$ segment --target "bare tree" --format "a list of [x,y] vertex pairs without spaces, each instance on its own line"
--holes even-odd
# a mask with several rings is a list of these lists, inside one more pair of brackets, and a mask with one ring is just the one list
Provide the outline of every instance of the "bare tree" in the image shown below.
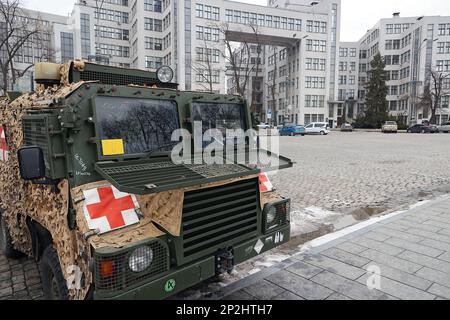
[[44,60],[49,59],[51,54],[49,48],[44,48],[44,41],[43,37],[44,25],[40,19],[30,19],[21,8],[20,0],[0,0],[0,72],[2,79],[0,85],[0,89],[5,92],[16,84],[17,80],[25,75],[35,64],[30,62],[25,62],[20,69],[16,66],[15,59],[20,55],[22,50],[29,50],[33,51],[33,47],[42,49],[38,58],[34,52],[30,53],[33,60]]
[[204,40],[204,47],[196,49],[203,52],[196,52],[195,61],[191,63],[191,67],[194,72],[199,76],[201,80],[200,85],[205,91],[213,92],[213,86],[215,81],[213,74],[217,71],[214,67],[214,50],[218,50],[217,49],[209,45],[208,41]]
[[[238,95],[245,97],[245,94],[256,65],[251,63],[251,50],[249,42],[242,42],[240,47],[236,48],[233,44],[233,41],[229,40],[228,35],[230,31],[230,26],[226,23],[219,26],[219,28],[224,37],[225,51],[223,55],[227,63],[227,69],[226,71],[231,73],[236,87],[236,91]],[[258,28],[251,23],[249,26],[255,35],[255,43],[259,45]],[[260,52],[259,51],[258,56],[259,58]]]
[[441,103],[442,97],[450,94],[450,90],[446,89],[444,85],[445,80],[450,78],[450,72],[446,72],[444,73],[431,68],[427,70],[428,77],[429,76],[431,81],[430,85],[425,87],[423,95],[420,98],[420,104],[423,108],[424,112],[430,110],[431,112],[430,124],[436,124],[436,116],[437,110],[441,107]]

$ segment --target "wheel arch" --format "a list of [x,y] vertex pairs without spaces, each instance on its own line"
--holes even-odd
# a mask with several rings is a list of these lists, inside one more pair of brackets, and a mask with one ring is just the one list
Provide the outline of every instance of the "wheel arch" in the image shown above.
[[53,239],[51,233],[44,227],[38,222],[28,217],[26,221],[32,240],[32,252],[34,257],[36,261],[40,261],[44,251],[48,246],[53,244]]

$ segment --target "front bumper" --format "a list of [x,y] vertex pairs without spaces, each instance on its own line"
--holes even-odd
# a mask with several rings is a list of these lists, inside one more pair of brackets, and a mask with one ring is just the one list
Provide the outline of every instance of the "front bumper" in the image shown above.
[[[118,293],[113,296],[104,296],[100,293],[94,291],[94,299],[125,300],[157,300],[166,298],[195,285],[214,276],[215,276],[215,257],[211,256],[185,266],[174,270],[162,277],[155,280],[144,283],[127,291]],[[290,225],[288,224],[280,228],[260,237],[239,245],[233,247],[235,264],[239,264],[274,248],[286,243],[290,240]]]

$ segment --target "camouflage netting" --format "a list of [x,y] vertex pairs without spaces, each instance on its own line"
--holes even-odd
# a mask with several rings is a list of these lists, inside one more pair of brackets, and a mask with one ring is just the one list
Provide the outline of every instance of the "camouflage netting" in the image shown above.
[[[67,181],[62,181],[57,187],[41,185],[34,185],[21,179],[18,165],[17,152],[23,145],[22,118],[28,109],[49,108],[45,103],[38,104],[39,101],[65,97],[82,84],[77,84],[68,86],[49,88],[36,93],[26,94],[11,102],[5,100],[1,101],[0,110],[0,124],[4,126],[6,133],[6,139],[9,150],[9,158],[7,162],[0,160],[0,205],[3,211],[3,216],[11,234],[14,247],[19,250],[31,256],[32,252],[31,237],[26,226],[26,215],[38,222],[50,231],[53,237],[53,244],[59,255],[62,269],[66,279],[70,276],[70,266],[76,265],[84,271],[86,276],[90,278],[87,264],[87,260],[81,258],[75,249],[79,246],[89,248],[85,243],[81,243],[82,239],[69,229],[67,217],[68,212],[69,186]],[[72,298],[83,298],[87,292],[87,288],[82,290],[69,290]],[[91,279],[86,279],[86,284],[90,283]]]

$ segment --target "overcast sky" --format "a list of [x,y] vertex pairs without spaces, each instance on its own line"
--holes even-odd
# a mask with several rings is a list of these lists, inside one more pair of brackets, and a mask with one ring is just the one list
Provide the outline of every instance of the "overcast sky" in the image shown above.
[[[393,12],[401,12],[401,16],[442,15],[450,15],[450,0],[342,0],[342,18],[341,24],[342,28],[341,41],[356,41],[363,36],[366,30],[370,28],[381,18],[386,18],[391,16]],[[22,0],[25,6],[32,9],[58,14],[66,15],[71,11],[73,4],[76,0]],[[268,2],[265,0],[242,0],[239,2],[243,2],[264,5]]]

